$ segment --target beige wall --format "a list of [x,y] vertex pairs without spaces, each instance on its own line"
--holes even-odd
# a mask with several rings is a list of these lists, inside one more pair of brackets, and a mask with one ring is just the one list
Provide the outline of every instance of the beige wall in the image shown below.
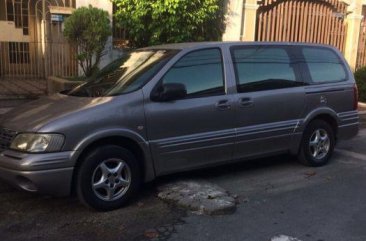
[[11,42],[25,42],[29,41],[29,37],[23,35],[23,31],[24,30],[15,28],[15,24],[14,22],[6,21],[6,9],[5,0],[0,0],[0,41]]
[[244,18],[244,23],[250,23],[243,26],[243,33],[241,37],[242,42],[243,41],[254,41],[255,39],[257,12],[258,7],[257,0],[244,0],[244,12],[243,10]]
[[1,31],[0,37],[0,41],[11,42],[29,42],[29,37],[24,35],[23,34],[23,30],[18,28],[15,28],[15,24],[14,22],[6,21],[0,21],[0,33]]

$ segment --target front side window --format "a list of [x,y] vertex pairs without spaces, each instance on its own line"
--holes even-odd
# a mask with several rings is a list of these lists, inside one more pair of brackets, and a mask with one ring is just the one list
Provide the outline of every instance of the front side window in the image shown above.
[[347,79],[346,71],[343,63],[339,57],[337,56],[335,52],[330,49],[317,47],[302,47],[302,53],[304,57],[306,63],[308,67],[312,83],[322,83],[343,81]]
[[231,49],[232,57],[236,74],[238,92],[247,92],[267,90],[300,86],[305,83],[298,81],[295,72],[296,64],[292,63],[288,51],[285,47],[277,46],[246,46],[244,47],[235,47]]
[[204,50],[194,51],[184,56],[176,63],[173,66],[165,75],[162,79],[162,84],[171,83],[180,83],[185,85],[187,90],[187,98],[225,94],[223,67],[221,52],[219,49],[206,49]]

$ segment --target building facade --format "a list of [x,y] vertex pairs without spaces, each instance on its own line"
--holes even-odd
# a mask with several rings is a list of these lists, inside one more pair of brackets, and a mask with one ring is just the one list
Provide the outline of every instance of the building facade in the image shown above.
[[[76,47],[69,44],[63,35],[64,21],[76,8],[91,5],[105,10],[109,12],[112,22],[112,3],[108,0],[0,0],[0,78],[16,78],[37,79],[52,76],[72,77],[81,73],[75,57]],[[106,50],[106,54],[101,61],[101,65],[105,65],[113,55],[112,46],[112,37],[107,41]]]
[[[363,17],[366,13],[366,0],[228,0],[227,25],[223,40],[246,41],[287,41],[308,42],[330,44],[341,50],[353,69],[366,65],[366,23]],[[0,0],[0,78],[46,78],[52,76],[70,77],[80,74],[80,70],[75,59],[76,47],[69,44],[62,35],[64,19],[73,12],[74,8],[91,5],[109,11],[112,23],[113,6],[110,0]],[[120,54],[113,49],[113,39],[109,38],[106,48],[106,54],[102,60],[101,67]],[[123,45],[124,32],[114,27],[114,35],[119,45]]]
[[53,0],[49,1],[35,0],[0,0],[0,78],[11,77],[16,77],[39,78],[49,75],[72,75],[76,73],[78,68],[73,54],[75,49],[67,43],[62,33],[63,21],[64,17],[71,14],[76,5],[74,0]]

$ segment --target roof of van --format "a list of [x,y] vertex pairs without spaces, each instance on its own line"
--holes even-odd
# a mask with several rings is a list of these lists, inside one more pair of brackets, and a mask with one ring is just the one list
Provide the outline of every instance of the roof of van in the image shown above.
[[142,49],[177,49],[177,50],[194,48],[205,47],[213,47],[229,45],[229,46],[234,45],[297,45],[316,46],[329,47],[333,48],[333,47],[329,45],[319,44],[308,43],[296,42],[248,42],[232,41],[229,41],[225,42],[189,42],[181,43],[167,44],[152,46],[144,48]]

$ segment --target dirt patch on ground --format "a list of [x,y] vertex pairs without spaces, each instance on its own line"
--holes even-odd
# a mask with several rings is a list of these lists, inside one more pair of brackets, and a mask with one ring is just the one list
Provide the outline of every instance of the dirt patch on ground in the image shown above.
[[97,212],[84,207],[74,198],[56,198],[39,195],[34,195],[16,190],[0,181],[0,240],[50,240],[54,241],[61,240],[120,240],[125,241],[140,240],[146,230],[156,227],[160,227],[176,223],[183,214],[182,212],[173,209],[168,205],[157,198],[155,188],[147,186],[138,199],[132,203],[127,207],[111,212]]

